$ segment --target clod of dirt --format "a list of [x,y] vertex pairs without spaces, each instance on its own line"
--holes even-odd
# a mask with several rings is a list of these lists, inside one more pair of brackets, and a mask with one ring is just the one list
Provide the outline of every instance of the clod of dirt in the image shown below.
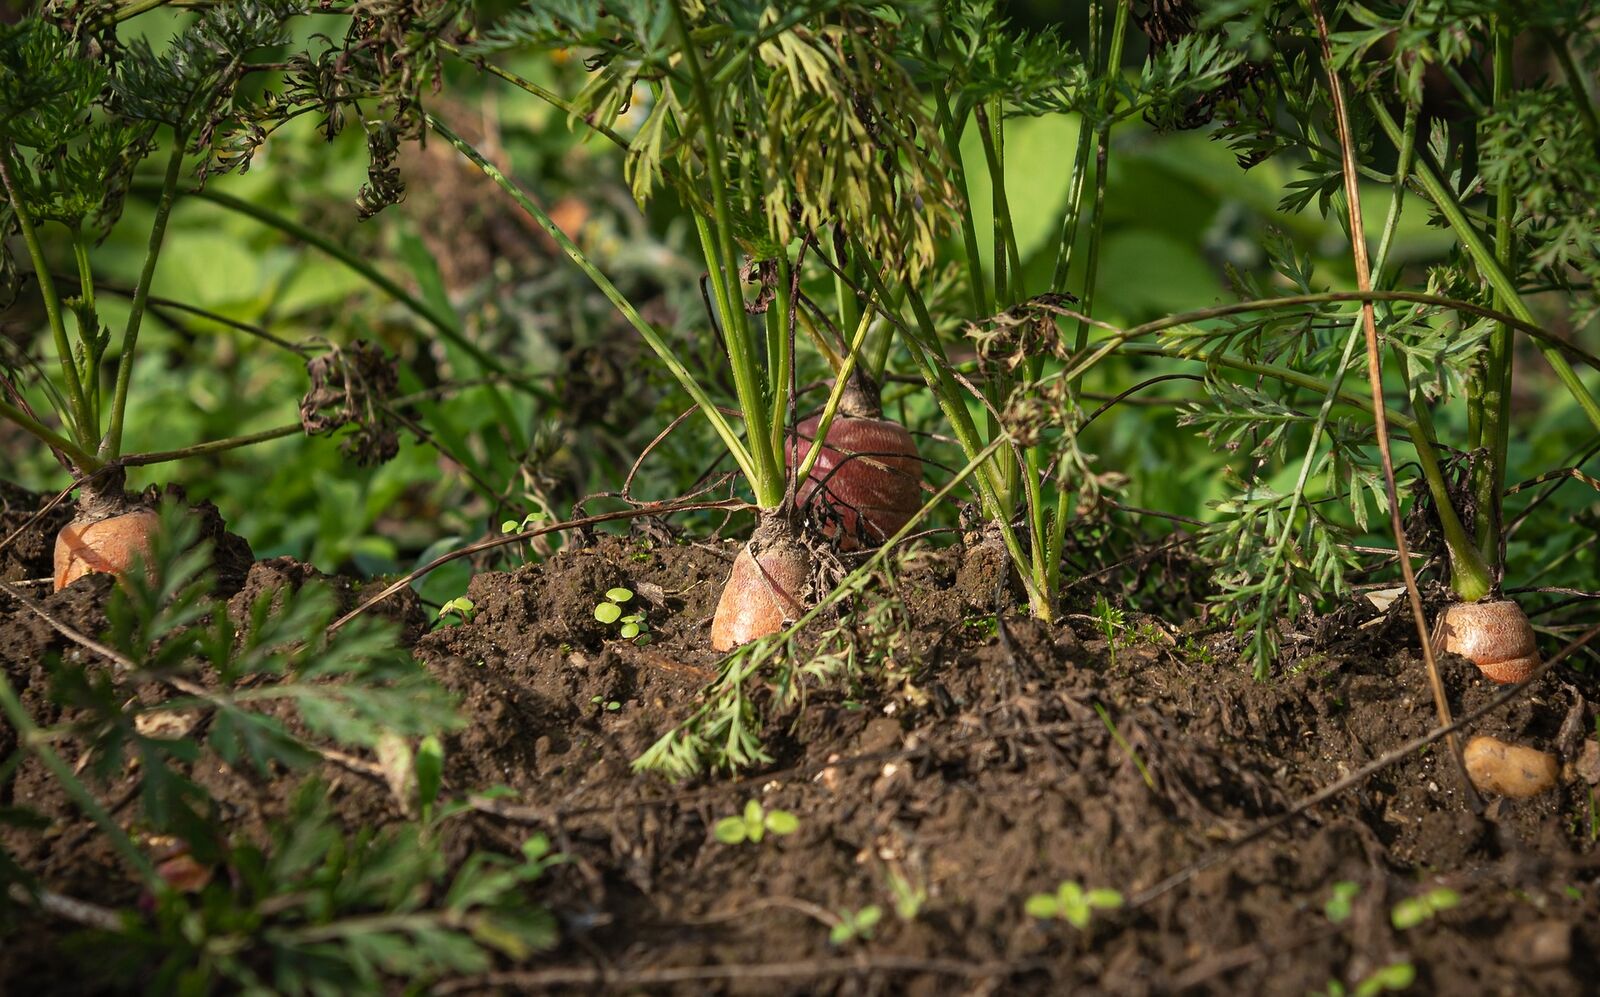
[[1512,963],[1529,967],[1550,967],[1564,965],[1571,960],[1573,924],[1558,920],[1541,920],[1515,926],[1507,930],[1499,937],[1496,948],[1501,957]]
[[1463,751],[1463,761],[1473,785],[1483,792],[1518,798],[1532,797],[1555,787],[1559,774],[1559,765],[1554,755],[1533,748],[1511,744],[1489,736],[1480,736],[1472,739]]
[[45,504],[51,496],[33,492],[0,479],[0,543],[17,534],[0,552],[0,580],[11,581],[52,577],[54,539],[58,531],[73,518],[73,509],[70,503],[60,504],[30,526],[22,528]]
[[[384,580],[376,579],[360,582],[348,578],[326,576],[313,566],[289,557],[279,557],[250,564],[246,578],[228,602],[228,615],[237,623],[249,619],[251,608],[257,599],[270,594],[274,612],[281,604],[285,593],[291,594],[307,583],[315,581],[328,585],[334,593],[338,613],[343,614],[360,605],[386,587]],[[369,612],[400,624],[402,641],[412,645],[426,630],[426,615],[415,592],[407,587],[375,605]]]

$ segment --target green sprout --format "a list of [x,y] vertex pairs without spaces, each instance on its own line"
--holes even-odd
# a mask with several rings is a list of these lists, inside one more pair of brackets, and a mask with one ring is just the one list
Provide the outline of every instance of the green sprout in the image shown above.
[[1330,980],[1324,993],[1324,997],[1374,997],[1387,992],[1400,992],[1408,989],[1415,984],[1416,972],[1414,965],[1410,963],[1393,963],[1375,971],[1350,990],[1337,980]]
[[1362,889],[1359,884],[1352,881],[1341,881],[1334,884],[1332,894],[1324,906],[1324,913],[1331,923],[1338,924],[1347,920],[1352,915],[1352,902]]
[[898,870],[890,869],[888,876],[888,884],[893,897],[894,909],[900,920],[909,922],[916,919],[927,899],[927,889],[921,881],[914,883]]
[[1075,881],[1063,881],[1054,894],[1042,893],[1030,896],[1025,903],[1025,910],[1031,917],[1042,919],[1060,918],[1079,929],[1085,929],[1089,925],[1093,909],[1112,910],[1120,908],[1124,902],[1122,895],[1117,891],[1110,889],[1097,889],[1085,890]]
[[1107,639],[1109,656],[1114,667],[1116,662],[1117,634],[1126,629],[1125,613],[1120,609],[1112,605],[1103,593],[1096,593],[1092,614],[1096,627]]
[[1439,913],[1457,907],[1460,902],[1460,895],[1449,888],[1439,888],[1417,897],[1405,899],[1396,904],[1391,911],[1391,921],[1395,929],[1403,931],[1417,926],[1432,918]]
[[877,905],[870,905],[854,912],[842,908],[838,912],[839,921],[830,928],[829,939],[831,945],[840,946],[856,940],[870,940],[876,925],[882,920],[883,910]]
[[625,615],[623,605],[631,600],[634,594],[630,589],[614,586],[605,593],[605,599],[594,607],[593,613],[596,620],[608,626],[617,624],[620,638],[642,646],[651,640],[647,621],[643,610]]
[[615,712],[621,710],[621,703],[616,700],[607,700],[604,696],[596,695],[590,698],[590,703],[599,709],[608,712]]
[[547,518],[543,512],[530,512],[521,521],[510,519],[503,521],[501,525],[502,534],[520,533],[529,529],[542,522]]
[[470,622],[473,618],[475,613],[475,603],[465,595],[450,600],[441,606],[437,615],[436,619],[442,620],[447,614],[455,614],[458,623]]
[[768,832],[774,835],[783,836],[794,833],[799,827],[798,819],[793,813],[782,810],[766,811],[757,800],[747,801],[742,814],[723,818],[717,821],[713,829],[714,837],[723,844],[736,845],[746,842],[759,843]]

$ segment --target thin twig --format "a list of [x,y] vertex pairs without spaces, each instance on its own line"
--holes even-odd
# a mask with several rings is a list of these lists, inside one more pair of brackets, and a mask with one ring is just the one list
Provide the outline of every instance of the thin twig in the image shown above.
[[435,986],[431,993],[441,995],[477,992],[503,993],[509,988],[525,992],[541,991],[557,986],[588,986],[614,990],[632,990],[640,987],[720,981],[759,981],[804,980],[836,976],[866,976],[890,974],[927,974],[972,979],[1007,977],[1043,966],[1037,962],[963,962],[959,960],[864,954],[859,956],[801,961],[650,968],[627,971],[612,971],[598,967],[572,967],[491,973],[476,977],[449,981]]
[[[1452,725],[1451,710],[1433,649],[1430,630],[1409,555],[1389,439],[1388,420],[1382,382],[1382,362],[1373,304],[1369,299],[1360,305],[1366,344],[1368,377],[1373,406],[1374,430],[1379,450],[1390,517],[1402,576],[1419,638],[1426,670],[1440,724],[1447,729]],[[1318,0],[1307,0],[1317,29],[1329,86],[1329,95],[1337,128],[1351,242],[1358,289],[1365,294],[1372,291],[1371,272],[1363,223],[1353,141],[1340,78],[1336,69],[1326,22]],[[1447,736],[1447,747],[1456,764],[1465,795],[1475,812],[1481,812],[1482,803],[1466,773],[1458,738],[1452,733]]]

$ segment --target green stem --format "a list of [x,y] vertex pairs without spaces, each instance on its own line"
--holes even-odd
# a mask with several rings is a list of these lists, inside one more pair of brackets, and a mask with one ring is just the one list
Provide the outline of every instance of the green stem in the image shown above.
[[1007,194],[1003,161],[1003,118],[997,97],[987,110],[982,103],[977,104],[974,111],[986,164],[991,178],[993,226],[993,264],[997,310],[1008,307],[1021,298],[1021,266]]
[[104,466],[104,462],[90,453],[75,442],[51,430],[39,422],[22,409],[0,398],[0,415],[12,422],[47,445],[58,450],[70,459],[78,472],[85,473],[97,470]]
[[[1419,148],[1415,173],[1428,196],[1444,216],[1464,249],[1501,299],[1505,310],[1527,326],[1536,326],[1535,319],[1517,289],[1513,280],[1466,217],[1460,205],[1425,152]],[[1596,429],[1600,429],[1600,405],[1588,392],[1557,344],[1546,338],[1537,338],[1537,347],[1557,377]],[[1369,96],[1369,103],[1378,122],[1392,140],[1398,143],[1400,139],[1399,127],[1377,96]]]
[[75,227],[72,234],[72,243],[80,287],[80,301],[74,309],[79,321],[79,339],[84,344],[85,358],[85,369],[80,372],[80,380],[86,387],[90,425],[99,426],[100,408],[99,379],[97,375],[100,352],[91,346],[91,341],[100,334],[93,275],[89,257],[89,247],[81,227]]
[[[881,307],[879,312],[902,329],[904,341],[912,358],[952,427],[963,452],[970,460],[981,454],[986,455],[975,478],[981,506],[987,519],[998,524],[1009,555],[1019,570],[1033,616],[1046,621],[1053,619],[1054,605],[1048,594],[1039,587],[1009,519],[1015,498],[1005,490],[1006,475],[998,463],[1000,459],[997,447],[1006,438],[997,435],[986,447],[981,441],[966,405],[964,393],[955,379],[937,338],[936,330],[923,300],[907,279],[905,286],[917,325],[916,330],[901,323],[898,316]],[[874,267],[869,265],[864,269],[878,302],[887,303],[890,297]],[[852,245],[858,254],[864,251],[858,242]]]
[[151,465],[218,453],[250,446],[273,440],[301,434],[305,429],[299,422],[254,433],[210,441],[175,450],[126,455],[117,462],[126,467]]
[[60,300],[38,233],[21,195],[13,161],[13,147],[8,141],[0,149],[0,177],[16,218],[33,265],[67,391],[69,411],[65,420],[69,433],[86,446],[91,446],[98,428],[91,420],[87,399],[79,375],[68,337]]
[[[974,107],[975,120],[991,181],[992,245],[995,298],[994,306],[997,311],[1008,307],[1021,297],[1021,269],[1015,250],[1015,240],[1005,188],[1000,111],[996,100],[993,117],[981,102]],[[985,415],[988,438],[996,438],[1003,432],[995,414],[1012,390],[1012,378],[996,371],[982,387],[989,402]],[[1015,495],[1022,469],[1014,462],[1003,463],[1006,495]],[[1028,506],[1030,531],[1036,530],[1035,506]],[[1041,554],[1042,537],[1036,534],[1030,537],[1036,553]],[[1027,488],[1028,494],[1037,494],[1037,488]]]
[[[1474,373],[1481,382],[1475,414],[1481,432],[1473,447],[1488,448],[1488,460],[1477,463],[1472,472],[1472,483],[1478,509],[1476,537],[1478,551],[1493,576],[1500,573],[1501,508],[1509,444],[1509,390],[1513,366],[1512,328],[1501,322],[1491,332],[1484,364]],[[1507,273],[1515,273],[1515,245],[1513,227],[1515,205],[1511,183],[1503,181],[1495,188],[1495,260]],[[1512,83],[1512,36],[1501,19],[1494,26],[1493,101],[1498,108],[1508,98]],[[1497,291],[1494,299],[1497,308],[1507,310],[1509,301]]]
[[[1092,317],[1104,224],[1104,207],[1108,183],[1109,135],[1115,120],[1111,113],[1116,97],[1113,81],[1120,70],[1131,0],[1119,0],[1105,63],[1101,68],[1104,91],[1101,102],[1102,119],[1094,129],[1095,167],[1095,192],[1081,308],[1084,317],[1080,319],[1074,348],[1080,352],[1087,346],[1089,327],[1088,316]],[[1054,593],[1059,586],[1061,553],[1065,539],[1066,524],[1070,507],[1070,491],[1058,482],[1055,511],[1044,552],[1047,563],[1045,578],[1048,591]],[[1079,201],[1073,208],[1073,218],[1063,235],[1063,239],[1075,239],[1081,208],[1081,175],[1078,179]],[[1064,288],[1071,247],[1064,244],[1058,260],[1058,278]],[[1071,390],[1077,390],[1075,379]]]
[[796,320],[795,311],[799,306],[793,291],[793,272],[786,251],[779,253],[777,262],[778,272],[776,308],[769,308],[769,358],[768,369],[771,373],[769,386],[770,402],[769,406],[771,445],[778,453],[785,453],[785,440],[790,402],[790,383],[793,366],[792,332]]
[[625,151],[630,147],[629,141],[613,129],[585,115],[574,105],[558,94],[484,59],[467,55],[454,45],[447,43],[440,43],[442,49],[482,70],[507,82],[544,101],[573,118],[581,121],[587,126]]
[[696,43],[692,38],[680,2],[673,0],[672,11],[683,42],[683,51],[699,111],[700,123],[706,145],[705,162],[713,199],[714,231],[698,219],[710,272],[723,271],[719,287],[724,332],[737,393],[748,431],[750,457],[755,474],[748,476],[758,505],[765,509],[775,508],[783,502],[786,476],[771,439],[759,429],[769,424],[749,324],[737,283],[739,268],[715,111],[717,106],[707,86]]
[[[451,144],[500,187],[553,238],[566,254],[593,282],[644,339],[703,412],[743,473],[754,481],[755,473],[751,455],[719,409],[666,342],[621,293],[578,248],[541,208],[475,149],[430,114],[427,120],[430,128]],[[750,434],[751,438],[764,438],[757,423]]]
[[99,447],[99,456],[112,460],[120,454],[127,400],[133,368],[137,341],[176,192],[184,155],[185,135],[175,132],[172,148],[158,198],[144,261],[135,288],[127,324],[121,345],[116,379],[107,432]]
[[935,87],[937,119],[945,145],[953,160],[954,181],[963,200],[970,208],[959,213],[963,250],[966,258],[969,281],[969,289],[973,299],[974,318],[994,314],[993,302],[988,297],[981,256],[976,236],[975,225],[970,207],[971,201],[964,161],[959,148],[959,136],[949,106],[947,97],[942,87]]

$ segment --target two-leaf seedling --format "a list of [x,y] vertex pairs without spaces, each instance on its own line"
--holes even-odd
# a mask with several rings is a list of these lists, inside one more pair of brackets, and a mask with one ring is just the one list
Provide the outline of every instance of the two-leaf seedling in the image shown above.
[[1111,910],[1120,908],[1124,901],[1122,895],[1117,891],[1109,889],[1097,889],[1085,890],[1076,882],[1066,881],[1061,883],[1055,894],[1043,893],[1030,896],[1025,903],[1025,910],[1030,916],[1040,919],[1061,918],[1080,930],[1088,927],[1093,910]]
[[1377,997],[1384,993],[1398,993],[1410,989],[1416,981],[1416,969],[1411,963],[1394,963],[1380,968],[1352,988],[1348,988],[1338,981],[1330,981],[1324,993],[1325,997]]
[[475,603],[465,595],[450,600],[441,606],[437,615],[436,619],[443,620],[447,614],[455,614],[458,624],[470,622],[475,614]]
[[1419,896],[1399,901],[1391,910],[1391,923],[1396,930],[1407,930],[1417,926],[1431,919],[1437,914],[1455,907],[1460,903],[1460,895],[1453,890],[1446,888],[1439,888]]
[[639,645],[647,644],[651,639],[643,610],[625,615],[623,606],[633,598],[634,593],[627,588],[615,587],[605,592],[605,600],[596,605],[593,611],[594,619],[607,626],[618,625],[618,636]]
[[799,827],[798,819],[793,813],[782,810],[766,811],[757,800],[749,800],[741,815],[726,817],[717,821],[713,829],[714,837],[723,844],[736,845],[746,842],[759,843],[767,833],[779,836],[793,834]]
[[1326,902],[1324,908],[1325,915],[1330,922],[1336,924],[1342,923],[1350,917],[1353,911],[1353,901],[1360,892],[1361,888],[1359,884],[1353,881],[1344,880],[1335,883],[1330,897]]
[[832,925],[829,935],[830,944],[840,946],[856,940],[870,940],[877,924],[881,921],[883,914],[882,908],[877,905],[869,905],[856,912],[841,908],[837,913],[838,921]]
[[505,520],[501,525],[502,534],[521,533],[546,520],[545,514],[541,512],[530,512],[520,522],[516,520]]

